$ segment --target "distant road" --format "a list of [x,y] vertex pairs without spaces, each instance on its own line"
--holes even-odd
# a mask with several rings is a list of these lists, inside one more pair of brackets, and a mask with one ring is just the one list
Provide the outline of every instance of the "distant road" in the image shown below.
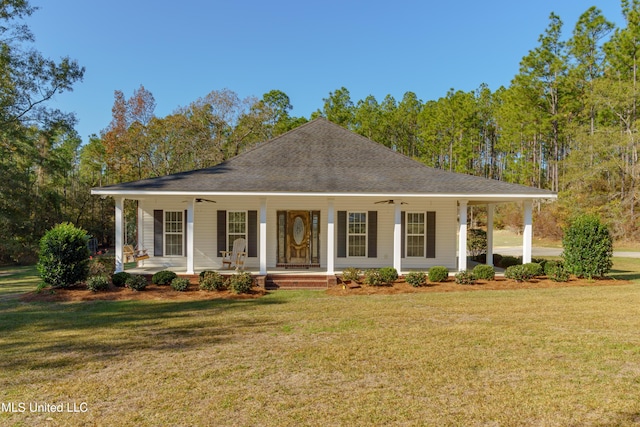
[[[532,257],[541,256],[560,256],[563,250],[560,248],[538,247],[532,247]],[[503,255],[518,256],[522,255],[522,246],[510,246],[508,247],[494,247],[494,252]],[[640,258],[640,252],[634,251],[635,252],[621,251],[613,251],[613,257]]]

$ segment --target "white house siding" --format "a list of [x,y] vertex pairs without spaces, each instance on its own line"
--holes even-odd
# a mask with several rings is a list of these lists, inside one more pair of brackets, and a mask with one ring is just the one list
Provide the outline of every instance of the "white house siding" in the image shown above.
[[[217,269],[222,267],[217,252],[217,211],[252,210],[258,211],[259,219],[260,197],[224,196],[209,196],[204,198],[217,203],[204,202],[194,203],[194,263],[196,272],[208,269]],[[402,272],[414,269],[425,269],[435,265],[443,265],[450,269],[456,269],[456,246],[457,214],[456,201],[451,199],[436,199],[410,198],[401,207],[402,212],[436,212],[436,258],[402,258]],[[363,269],[393,265],[393,238],[395,207],[393,204],[376,204],[375,202],[385,199],[378,197],[333,197],[336,216],[338,211],[378,211],[378,241],[376,258],[360,257],[335,258],[335,270],[339,271],[348,267],[357,267]],[[327,238],[328,198],[323,196],[271,196],[266,198],[267,218],[267,268],[273,268],[277,261],[277,211],[286,210],[299,210],[320,211],[320,260],[321,268],[326,268]],[[184,211],[188,208],[189,196],[159,196],[145,198],[139,202],[143,213],[143,224],[142,235],[143,245],[152,255],[150,259],[143,261],[145,267],[156,267],[180,269],[186,269],[186,257],[153,257],[154,237],[154,210]],[[259,253],[257,257],[246,258],[245,267],[250,270],[259,270]],[[337,242],[337,236],[333,239]]]
[[[456,201],[451,199],[434,199],[413,198],[405,200],[406,204],[401,205],[401,212],[419,212],[436,211],[436,258],[414,257],[406,257],[402,259],[402,271],[406,272],[412,269],[425,269],[435,265],[441,265],[451,269],[456,269],[456,236],[457,220]],[[376,201],[384,200],[384,198],[364,198],[360,199],[350,197],[342,199],[336,198],[335,205],[336,211],[369,211],[376,210],[378,214],[378,233],[377,258],[357,257],[336,258],[335,267],[338,272],[346,267],[369,268],[388,266],[393,266],[393,237],[395,214],[395,204],[375,204]]]

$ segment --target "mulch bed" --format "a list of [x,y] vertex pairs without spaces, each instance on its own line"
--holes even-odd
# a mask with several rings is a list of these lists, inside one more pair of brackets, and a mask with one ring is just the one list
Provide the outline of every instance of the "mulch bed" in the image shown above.
[[[259,298],[270,292],[263,289],[254,287],[249,294],[236,294],[230,291],[200,291],[197,285],[191,284],[186,292],[175,291],[169,286],[160,286],[151,284],[141,291],[133,291],[127,288],[119,288],[112,285],[107,291],[97,292],[91,292],[82,285],[61,289],[45,289],[38,292],[30,292],[21,296],[20,300],[27,302],[46,301],[83,301],[106,300],[155,300],[178,301],[225,299],[248,299]],[[385,294],[383,295],[431,292],[455,292],[495,290],[535,289],[585,286],[612,286],[630,284],[629,281],[608,278],[597,280],[593,280],[572,278],[569,282],[557,282],[544,278],[536,279],[529,282],[518,282],[500,277],[492,281],[478,281],[472,285],[464,285],[456,284],[453,278],[445,282],[418,287],[413,287],[402,280],[396,281],[393,286],[370,286],[353,283],[341,283],[326,290],[327,295],[339,296]]]
[[618,280],[609,278],[593,280],[573,278],[566,282],[555,282],[549,279],[543,278],[535,279],[529,282],[519,282],[501,277],[497,277],[492,281],[486,281],[478,280],[474,285],[466,285],[456,284],[452,277],[448,281],[439,283],[429,283],[425,286],[418,287],[414,287],[406,283],[402,280],[396,281],[393,286],[371,286],[352,283],[341,283],[327,290],[328,294],[337,296],[346,295],[394,294],[433,292],[457,292],[491,290],[541,289],[546,288],[576,287],[581,286],[609,286],[629,284],[632,282],[622,280]]
[[128,288],[122,288],[111,285],[108,290],[96,292],[88,291],[85,285],[77,285],[67,288],[46,288],[38,292],[30,292],[23,295],[20,299],[25,302],[44,301],[83,301],[106,300],[156,300],[179,301],[223,299],[247,299],[258,298],[268,293],[263,289],[255,288],[248,294],[236,294],[230,291],[200,291],[197,285],[191,284],[187,290],[183,292],[174,291],[170,286],[161,286],[150,284],[144,290],[134,291]]

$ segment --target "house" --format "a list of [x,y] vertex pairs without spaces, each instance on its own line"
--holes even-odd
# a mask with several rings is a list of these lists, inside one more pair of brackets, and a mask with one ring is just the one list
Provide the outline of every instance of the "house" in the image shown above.
[[[307,269],[331,276],[347,267],[370,268],[393,266],[400,272],[442,265],[452,270],[466,270],[467,206],[480,204],[488,206],[489,231],[493,229],[493,206],[505,202],[523,202],[524,208],[523,258],[526,263],[531,259],[532,220],[532,200],[556,199],[557,195],[550,191],[434,169],[330,122],[320,117],[214,167],[92,189],[92,194],[114,197],[116,208],[116,271],[123,270],[123,203],[125,199],[138,200],[138,246],[146,248],[150,257],[144,261],[144,267],[169,268],[187,275],[222,267],[221,251],[230,250],[237,237],[247,240],[245,268],[263,275],[280,268]],[[492,232],[487,237],[492,248]],[[489,249],[488,264],[493,262]]]

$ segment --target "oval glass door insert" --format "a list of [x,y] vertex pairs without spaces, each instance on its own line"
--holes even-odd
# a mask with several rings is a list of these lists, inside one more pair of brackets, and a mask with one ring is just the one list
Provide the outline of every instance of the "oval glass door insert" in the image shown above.
[[302,243],[304,239],[305,233],[305,228],[303,219],[299,216],[297,216],[294,221],[293,228],[293,234],[294,240],[298,245]]

